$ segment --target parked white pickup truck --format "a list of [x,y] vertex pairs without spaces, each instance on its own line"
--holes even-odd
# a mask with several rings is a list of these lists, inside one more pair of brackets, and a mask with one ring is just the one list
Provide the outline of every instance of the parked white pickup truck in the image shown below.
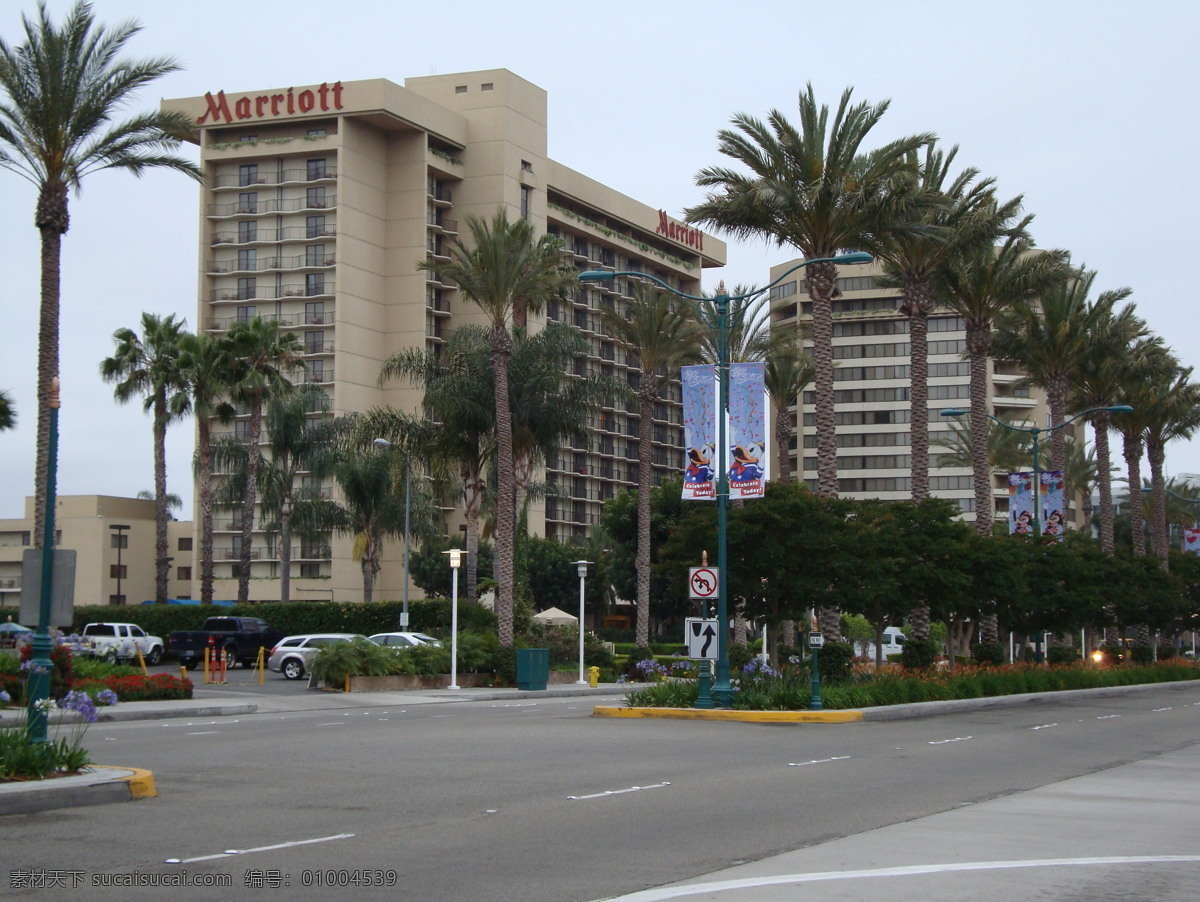
[[93,656],[127,660],[136,658],[136,649],[140,649],[143,657],[148,665],[154,665],[160,662],[164,649],[164,644],[161,638],[149,635],[139,626],[131,623],[103,622],[86,624],[82,633],[84,649]]

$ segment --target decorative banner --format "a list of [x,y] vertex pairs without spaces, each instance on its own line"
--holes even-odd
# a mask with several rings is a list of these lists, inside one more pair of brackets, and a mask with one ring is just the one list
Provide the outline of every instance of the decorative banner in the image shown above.
[[1041,531],[1043,535],[1055,536],[1059,542],[1065,540],[1065,483],[1063,471],[1042,471],[1040,475],[1041,486],[1040,511],[1043,526]]
[[764,374],[764,362],[730,364],[729,370],[730,379],[729,400],[729,465],[728,474],[731,498],[756,498],[764,496],[764,484],[767,478],[767,457]]
[[715,498],[716,398],[715,366],[710,365],[684,366],[681,371],[684,437],[686,448],[686,465],[682,495],[683,500],[710,500]]
[[1018,534],[1029,535],[1033,534],[1033,515],[1032,474],[1027,472],[1008,473],[1009,491],[1009,522],[1010,534]]
[[1183,529],[1183,551],[1200,554],[1200,527],[1189,527]]

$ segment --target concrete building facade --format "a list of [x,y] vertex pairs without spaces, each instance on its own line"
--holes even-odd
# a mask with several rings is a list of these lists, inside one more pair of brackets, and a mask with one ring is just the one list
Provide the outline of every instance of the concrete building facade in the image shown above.
[[[199,214],[197,330],[219,335],[240,319],[271,318],[303,341],[306,367],[293,377],[325,388],[335,415],[385,405],[413,413],[420,404],[419,392],[403,382],[378,383],[381,365],[392,353],[411,348],[437,349],[458,324],[484,322],[478,308],[438,270],[469,217],[489,218],[500,208],[561,239],[563,253],[577,268],[646,271],[689,293],[699,293],[701,269],[724,264],[725,244],[547,157],[547,93],[505,69],[407,79],[403,86],[382,79],[237,93],[216,90],[200,97],[164,101],[163,108],[184,111],[196,124],[204,178]],[[638,414],[624,405],[599,411],[591,418],[589,441],[548,462],[543,477],[556,493],[532,504],[530,532],[561,540],[582,537],[597,520],[604,501],[637,480]],[[621,311],[632,295],[633,280],[619,279],[610,285],[578,286],[530,322],[535,330],[549,318],[575,324],[587,337],[591,353],[573,363],[575,375],[606,374],[635,383],[638,370],[600,325],[602,308]],[[361,570],[351,557],[351,540],[336,537],[296,543],[292,550],[294,591],[332,593],[339,599],[361,597]],[[653,458],[657,477],[682,466],[682,420],[677,385],[655,412]],[[234,597],[241,525],[236,510],[216,514],[217,597]],[[278,554],[272,536],[255,531],[251,598],[278,599]],[[388,543],[375,597],[396,597],[403,579],[399,543]],[[247,434],[246,410],[231,427],[216,427],[237,437]],[[334,485],[311,486],[330,494]]]

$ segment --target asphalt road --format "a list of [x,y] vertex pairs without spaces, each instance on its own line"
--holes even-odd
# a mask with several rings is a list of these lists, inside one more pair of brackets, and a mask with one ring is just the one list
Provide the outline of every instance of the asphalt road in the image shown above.
[[[29,892],[40,898],[66,898],[71,889],[19,890],[12,878],[41,868],[59,870],[67,884],[77,879],[98,898],[160,898],[162,888],[104,889],[109,874],[133,875],[129,880],[228,879],[238,898],[461,900],[590,900],[643,890],[1114,767],[1191,747],[1200,735],[1200,687],[1188,686],[1113,697],[1040,704],[898,722],[786,726],[591,718],[596,698],[341,709],[227,718],[96,724],[86,737],[97,763],[136,765],[154,770],[160,796],[155,800],[0,819],[3,837],[0,895]],[[188,886],[169,889],[172,900],[211,899],[213,889]]]

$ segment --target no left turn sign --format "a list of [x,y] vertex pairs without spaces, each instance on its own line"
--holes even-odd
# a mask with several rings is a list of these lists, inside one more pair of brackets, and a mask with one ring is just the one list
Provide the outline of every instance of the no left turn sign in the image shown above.
[[718,593],[718,568],[701,567],[689,569],[689,598],[694,599],[704,600],[716,598]]

